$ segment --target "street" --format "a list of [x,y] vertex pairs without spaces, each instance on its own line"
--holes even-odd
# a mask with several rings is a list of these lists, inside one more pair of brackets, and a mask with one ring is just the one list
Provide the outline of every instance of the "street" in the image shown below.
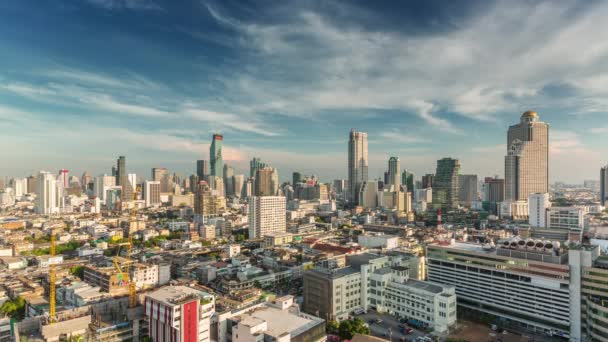
[[[416,337],[428,335],[427,334],[416,329],[410,334],[402,334],[399,327],[403,323],[399,323],[398,319],[388,314],[380,314],[371,310],[367,313],[356,316],[369,325],[372,335],[389,340],[389,327],[391,332],[390,337],[390,341],[399,341],[403,338],[406,341],[413,341]],[[378,324],[369,322],[377,319],[381,319],[382,323]],[[407,327],[414,328],[409,326]]]

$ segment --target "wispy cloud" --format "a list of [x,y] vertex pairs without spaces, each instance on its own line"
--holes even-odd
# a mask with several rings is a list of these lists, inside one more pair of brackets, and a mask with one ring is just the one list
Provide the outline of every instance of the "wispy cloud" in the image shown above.
[[155,11],[163,9],[155,1],[147,0],[86,0],[90,3],[105,9],[112,10],[122,10],[126,9],[133,10],[153,10]]

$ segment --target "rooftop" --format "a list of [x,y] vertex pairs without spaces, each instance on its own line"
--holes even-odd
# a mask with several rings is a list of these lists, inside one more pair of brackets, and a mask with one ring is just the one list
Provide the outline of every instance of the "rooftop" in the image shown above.
[[443,287],[439,285],[432,284],[432,283],[410,279],[404,284],[410,287],[414,288],[435,294],[439,294],[439,293],[443,292]]
[[288,311],[266,306],[267,307],[262,307],[251,312],[240,316],[240,322],[249,326],[257,325],[265,321],[267,322],[268,329],[265,333],[271,336],[278,337],[289,333],[293,337],[323,322],[320,318],[318,321],[302,317]]
[[168,305],[176,305],[181,302],[192,298],[197,297],[201,298],[203,297],[210,296],[209,294],[189,287],[183,286],[168,286],[159,289],[147,295],[149,297],[160,302],[162,302]]

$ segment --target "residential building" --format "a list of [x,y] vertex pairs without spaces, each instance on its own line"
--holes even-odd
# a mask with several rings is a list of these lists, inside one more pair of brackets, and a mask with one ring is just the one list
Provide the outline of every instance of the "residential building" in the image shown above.
[[196,175],[198,176],[199,180],[205,180],[206,178],[209,174],[209,169],[208,162],[205,160],[197,160],[196,165]]
[[494,203],[494,204],[498,203],[503,202],[505,198],[504,195],[505,183],[504,179],[500,179],[496,177],[492,178],[493,177],[486,177],[484,181],[483,196],[482,200],[488,202]]
[[276,168],[270,167],[265,167],[263,168],[259,168],[256,170],[255,183],[255,196],[277,196],[279,191],[279,183],[278,172]]
[[60,191],[57,185],[57,181],[54,175],[49,172],[44,171],[40,171],[37,177],[36,196],[37,194],[35,206],[36,213],[44,215],[56,214],[59,213],[59,208],[61,199],[60,196]]
[[546,213],[547,215],[547,219],[548,227],[552,229],[556,229],[572,231],[583,231],[585,222],[584,217],[583,208],[577,207],[553,207],[547,209]]
[[234,178],[233,180],[234,174],[234,168],[228,165],[229,164],[224,164],[223,171],[223,176],[225,191],[225,196],[234,196]]
[[213,296],[205,292],[187,286],[167,286],[145,295],[145,315],[148,319],[148,332],[153,341],[195,342],[211,342],[211,318],[215,311],[215,300]]
[[249,238],[255,238],[262,237],[271,233],[275,233],[286,232],[286,200],[284,196],[254,196],[249,198]]
[[433,182],[433,206],[436,208],[457,208],[459,204],[459,177],[460,165],[459,160],[450,158],[444,158],[437,161],[437,167],[435,176]]
[[368,182],[368,135],[364,132],[359,132],[353,129],[352,129],[349,136],[348,155],[348,187],[350,194],[349,200],[354,204],[358,204],[360,190],[364,182]]
[[145,181],[144,186],[144,192],[145,206],[147,207],[156,206],[161,204],[160,193],[161,195],[161,183],[158,181]]
[[250,161],[250,178],[255,178],[257,173],[257,170],[263,168],[264,168],[268,165],[259,158],[255,157]]
[[360,193],[359,191],[358,198],[357,204],[358,203],[365,208],[376,208],[378,205],[378,181],[365,181],[359,185]]
[[245,175],[241,174],[237,174],[239,175],[234,175],[233,178],[234,196],[239,198],[243,197],[243,192],[246,181],[245,179]]
[[551,206],[548,193],[536,193],[530,195],[528,201],[529,217],[529,221],[530,227],[537,228],[547,228],[547,211]]
[[427,174],[423,176],[422,177],[422,188],[432,188],[435,175],[433,174]]
[[210,175],[219,177],[223,179],[223,158],[222,153],[223,135],[219,134],[214,134],[212,140],[210,147]]
[[459,175],[459,200],[460,204],[467,207],[471,207],[471,203],[478,200],[478,179],[477,175]]
[[533,111],[527,111],[520,117],[520,123],[509,127],[507,139],[507,155],[505,158],[505,200],[510,201],[527,200],[530,194],[537,193],[545,193],[549,192],[548,182],[549,178],[549,125],[540,121],[537,113]]

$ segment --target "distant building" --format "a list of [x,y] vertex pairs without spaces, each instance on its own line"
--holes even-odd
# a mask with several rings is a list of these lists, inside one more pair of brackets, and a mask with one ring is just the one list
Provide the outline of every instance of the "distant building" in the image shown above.
[[223,135],[219,134],[214,134],[212,140],[210,147],[210,175],[219,177],[223,179],[223,158],[222,153]]
[[601,168],[600,173],[600,203],[604,206],[608,206],[608,165],[605,165],[607,166]]
[[161,192],[161,186],[160,182],[156,181],[145,181],[144,186],[144,195],[145,203],[146,207],[156,206],[161,204],[160,194]]
[[223,176],[225,191],[225,196],[234,196],[235,194],[234,181],[233,176],[234,178],[234,168],[228,165],[229,164],[224,164],[223,172]]
[[378,181],[366,181],[359,185],[360,191],[357,203],[358,203],[365,208],[376,208],[378,205]]
[[354,204],[358,204],[358,198],[362,184],[368,180],[368,137],[366,132],[358,132],[352,129],[349,136],[348,155],[348,187],[350,194],[349,200]]
[[460,203],[464,206],[470,207],[471,203],[478,200],[478,179],[477,175],[459,175],[459,199]]
[[432,188],[433,186],[433,182],[435,175],[433,174],[427,174],[423,176],[422,177],[422,188]]
[[250,161],[250,177],[252,178],[256,177],[257,170],[261,168],[264,168],[268,165],[259,158],[255,157]]
[[257,169],[255,179],[255,196],[277,196],[279,191],[279,181],[278,172],[276,168],[270,167],[266,167]]
[[486,177],[484,181],[483,196],[483,201],[495,203],[499,203],[505,201],[504,194],[504,190],[505,184],[504,179],[494,178],[490,177]]
[[249,238],[255,238],[262,237],[271,233],[277,233],[286,232],[286,200],[284,196],[256,196],[250,197],[249,206]]
[[529,221],[530,227],[537,228],[547,228],[547,211],[551,206],[548,193],[536,193],[530,195],[528,201],[529,217]]
[[198,176],[199,180],[205,180],[209,173],[208,166],[208,162],[205,160],[197,160],[196,165],[196,175]]
[[35,207],[36,213],[44,215],[56,214],[59,213],[59,208],[61,199],[60,194],[55,176],[49,172],[42,171],[37,175],[36,198]]
[[549,192],[548,178],[549,166],[549,125],[540,121],[537,113],[533,111],[528,111],[523,113],[520,119],[520,123],[509,127],[508,133],[507,146],[508,150],[505,159],[505,200],[510,201],[527,200],[529,195],[535,193],[545,193]]
[[300,183],[303,181],[303,177],[301,173],[299,172],[293,172],[292,175],[292,185],[295,186],[295,184]]
[[405,189],[405,191],[411,192],[414,193],[416,189],[415,174],[408,170],[403,170],[402,174],[401,175],[401,183]]
[[436,175],[433,181],[433,206],[436,208],[457,208],[459,204],[459,193],[460,189],[459,184],[459,177],[460,165],[459,160],[450,158],[444,158],[437,161]]

